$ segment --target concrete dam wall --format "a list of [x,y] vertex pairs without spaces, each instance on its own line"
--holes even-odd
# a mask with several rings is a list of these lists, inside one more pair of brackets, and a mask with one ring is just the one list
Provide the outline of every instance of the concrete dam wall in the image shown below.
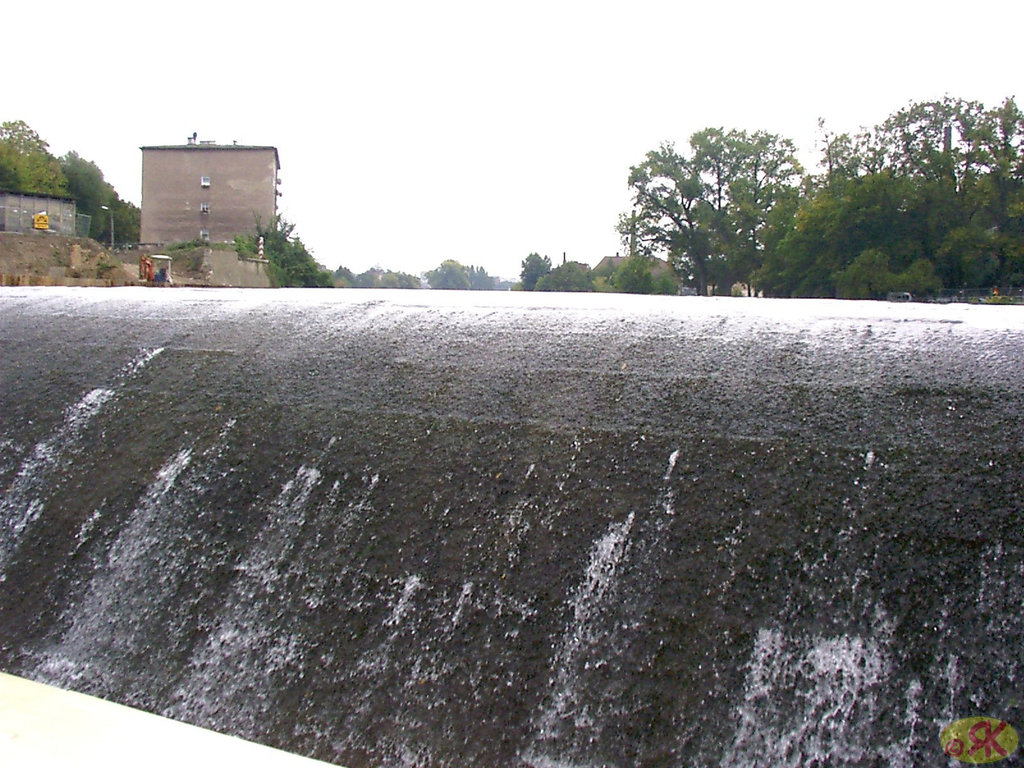
[[480,293],[7,288],[0,292],[0,669],[346,766],[916,766],[944,762],[938,731],[956,719],[985,714],[1024,728],[1024,314],[1016,307]]

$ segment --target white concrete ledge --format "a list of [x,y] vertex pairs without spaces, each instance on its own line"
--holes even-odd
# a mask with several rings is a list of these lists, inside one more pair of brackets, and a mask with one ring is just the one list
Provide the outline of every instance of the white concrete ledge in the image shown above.
[[0,673],[0,765],[9,768],[62,766],[118,768],[124,766],[195,768],[206,765],[281,768],[311,768],[327,764],[92,697]]

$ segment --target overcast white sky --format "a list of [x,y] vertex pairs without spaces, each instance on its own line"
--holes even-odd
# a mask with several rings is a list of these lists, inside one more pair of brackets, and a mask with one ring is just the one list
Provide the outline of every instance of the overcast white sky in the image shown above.
[[806,165],[815,163],[818,117],[837,133],[874,125],[909,102],[955,96],[996,106],[1009,95],[1022,98],[1024,3],[1017,0],[971,2],[703,2],[632,0],[628,2],[464,2],[460,0],[349,2],[90,2],[53,0],[44,14],[4,15],[5,84],[0,102],[0,120],[25,120],[59,156],[72,149],[98,165],[123,198],[141,204],[141,145],[183,143],[195,130],[202,140],[277,146],[282,163],[281,211],[319,262],[360,272],[375,265],[420,274],[448,258],[485,267],[493,276],[518,277],[522,259],[531,252],[593,264],[622,248],[614,228],[619,213],[629,208],[628,169],[665,139],[683,147],[692,133],[710,126],[775,132],[796,141]]

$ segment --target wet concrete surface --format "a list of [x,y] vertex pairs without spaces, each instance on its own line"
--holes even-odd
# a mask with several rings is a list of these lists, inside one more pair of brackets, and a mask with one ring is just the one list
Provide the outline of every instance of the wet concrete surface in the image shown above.
[[918,765],[942,758],[937,732],[951,720],[982,713],[1022,724],[1021,649],[1023,645],[1024,313],[1014,307],[435,292],[5,289],[0,297],[0,667],[8,671],[346,765]]

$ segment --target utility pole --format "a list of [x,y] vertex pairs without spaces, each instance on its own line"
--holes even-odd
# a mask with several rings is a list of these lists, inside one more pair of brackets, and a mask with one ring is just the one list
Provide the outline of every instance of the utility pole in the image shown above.
[[635,257],[636,253],[636,209],[634,208],[631,214],[630,227],[629,254],[630,258]]
[[114,226],[113,211],[111,207],[105,205],[101,205],[101,209],[109,211],[110,237],[110,250],[113,251],[114,247]]

